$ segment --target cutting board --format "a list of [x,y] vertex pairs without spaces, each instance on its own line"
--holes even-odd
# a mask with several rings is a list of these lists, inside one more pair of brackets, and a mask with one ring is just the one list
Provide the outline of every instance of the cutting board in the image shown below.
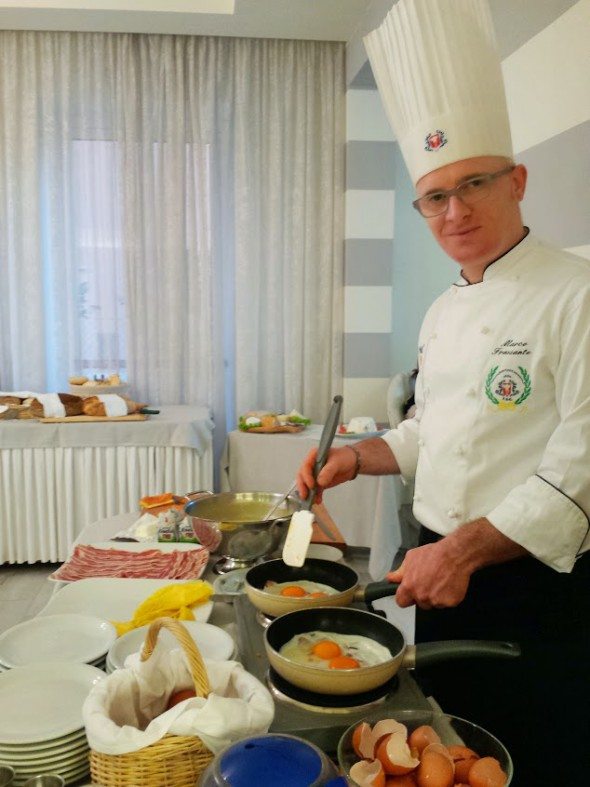
[[129,421],[142,421],[147,419],[148,415],[138,413],[122,416],[90,416],[84,415],[60,417],[50,417],[37,419],[43,423],[74,423],[97,422],[103,422],[108,421],[112,422]]
[[323,503],[312,505],[312,511],[330,530],[334,535],[336,539],[331,539],[325,535],[314,521],[311,543],[320,544],[325,544],[336,547],[345,551],[347,545],[344,537],[338,528],[336,524],[328,512]]

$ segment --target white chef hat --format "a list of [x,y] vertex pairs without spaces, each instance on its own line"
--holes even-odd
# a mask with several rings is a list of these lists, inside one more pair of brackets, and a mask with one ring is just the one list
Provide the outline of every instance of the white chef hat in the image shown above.
[[512,158],[512,147],[502,72],[489,9],[485,0],[399,0],[379,27],[364,38],[371,65],[387,115],[414,183],[427,173],[453,162],[477,156],[494,155]]

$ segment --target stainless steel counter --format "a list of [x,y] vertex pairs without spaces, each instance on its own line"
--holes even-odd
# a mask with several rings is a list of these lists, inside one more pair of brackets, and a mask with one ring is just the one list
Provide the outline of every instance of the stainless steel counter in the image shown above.
[[[430,705],[408,670],[402,669],[397,674],[383,697],[357,708],[332,708],[303,706],[292,702],[273,692],[275,703],[275,717],[270,731],[292,734],[310,740],[330,754],[334,754],[341,735],[349,725],[361,719],[373,710],[383,710],[384,715],[404,708],[431,709]],[[256,611],[244,593],[236,596],[227,596],[228,601],[216,601],[210,622],[222,626],[237,638],[238,658],[247,670],[268,686],[269,667],[264,646],[264,629],[256,617]],[[368,569],[369,549],[349,548],[344,561],[358,572],[362,585],[370,580]],[[213,581],[214,575],[207,573],[204,577]]]

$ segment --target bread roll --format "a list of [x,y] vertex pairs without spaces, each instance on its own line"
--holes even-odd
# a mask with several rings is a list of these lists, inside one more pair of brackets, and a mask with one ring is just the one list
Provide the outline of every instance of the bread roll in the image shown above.
[[74,395],[67,393],[59,393],[58,395],[60,400],[64,406],[66,412],[66,416],[71,416],[80,415],[84,412],[82,407],[83,399],[79,396]]
[[[84,414],[94,416],[105,416],[107,415],[104,403],[96,396],[93,396],[82,399],[82,405]],[[146,406],[146,404],[136,402],[125,397],[121,397],[125,402],[128,414],[136,413]]]
[[72,385],[81,385],[85,384],[88,380],[88,377],[84,376],[72,376],[68,378],[68,382]]
[[[81,397],[65,393],[59,393],[57,394],[64,407],[66,416],[71,416],[80,415],[83,413],[82,404],[83,401]],[[33,417],[41,418],[44,417],[45,413],[43,404],[36,398],[28,399],[23,403],[30,403],[30,412]]]
[[83,414],[90,416],[106,416],[105,404],[99,400],[97,396],[91,396],[89,397],[85,397],[82,402]]
[[7,396],[0,396],[0,405],[20,405],[22,401],[20,397],[5,395]]

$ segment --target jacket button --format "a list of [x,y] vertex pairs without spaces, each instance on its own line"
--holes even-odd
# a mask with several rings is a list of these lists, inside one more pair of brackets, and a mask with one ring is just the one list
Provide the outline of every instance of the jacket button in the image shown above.
[[455,449],[455,453],[459,456],[464,456],[466,452],[466,449],[464,445],[460,445]]
[[487,326],[482,326],[481,331],[481,333],[485,335],[489,333],[490,333],[490,328]]
[[419,438],[418,441],[418,445],[419,447],[423,447],[425,444],[424,440],[421,438]]
[[467,390],[467,395],[471,397],[475,396],[476,394],[476,389],[473,387],[472,387]]
[[453,508],[452,508],[447,511],[447,516],[450,518],[454,519],[459,517],[460,516],[460,512]]

